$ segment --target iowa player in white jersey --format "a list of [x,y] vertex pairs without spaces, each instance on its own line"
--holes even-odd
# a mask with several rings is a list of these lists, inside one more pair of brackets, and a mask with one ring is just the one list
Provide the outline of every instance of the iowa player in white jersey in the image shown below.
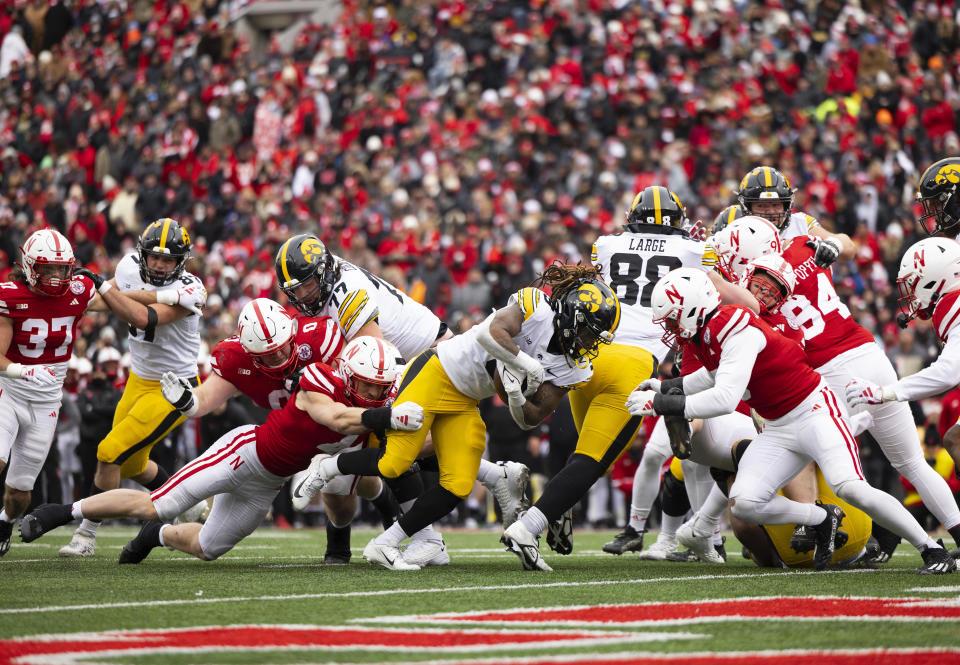
[[[200,344],[199,317],[206,298],[206,291],[200,279],[184,269],[191,247],[189,234],[176,220],[164,218],[151,223],[139,237],[137,252],[126,255],[118,264],[111,284],[131,298],[147,306],[148,321],[142,330],[131,326],[128,340],[131,354],[131,371],[115,414],[111,431],[98,445],[97,456],[98,464],[90,494],[116,489],[122,478],[131,478],[153,492],[171,476],[148,457],[153,446],[187,419],[163,397],[160,380],[164,372],[170,371],[194,385],[198,385],[197,360]],[[67,557],[85,557],[94,555],[95,536],[99,523],[84,519],[70,542],[58,554]]]
[[857,247],[847,234],[829,232],[812,216],[800,211],[792,211],[795,191],[783,173],[771,166],[758,166],[747,172],[741,180],[737,196],[737,201],[746,214],[759,216],[767,219],[776,226],[784,242],[799,236],[808,235],[812,237],[811,243],[816,249],[816,265],[826,268],[837,260],[849,261],[856,257]]

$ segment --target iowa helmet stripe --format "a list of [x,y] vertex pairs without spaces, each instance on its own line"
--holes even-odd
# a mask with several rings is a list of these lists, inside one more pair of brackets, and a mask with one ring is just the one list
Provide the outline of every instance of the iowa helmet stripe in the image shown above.
[[660,187],[653,188],[653,192],[655,215],[655,224],[662,225],[661,201],[660,200]]
[[764,186],[769,187],[773,185],[771,170],[769,167],[764,166],[762,168],[764,179]]
[[727,214],[727,224],[729,224],[736,220],[738,211],[736,206],[729,206]]
[[287,251],[289,246],[293,239],[292,238],[287,240],[281,248],[280,253],[280,259],[281,269],[285,280],[285,284],[290,282],[291,280],[287,265]]
[[160,237],[160,241],[158,247],[159,250],[163,250],[167,248],[165,246],[170,224],[172,220],[170,218],[166,218],[163,222],[163,227],[161,231]]

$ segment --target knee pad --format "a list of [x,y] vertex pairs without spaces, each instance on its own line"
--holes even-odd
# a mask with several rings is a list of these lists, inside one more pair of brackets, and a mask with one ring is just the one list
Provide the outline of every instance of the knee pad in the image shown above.
[[684,516],[690,509],[690,502],[683,481],[680,480],[669,471],[664,474],[661,492],[661,499],[662,509],[664,513],[671,516],[680,517]]

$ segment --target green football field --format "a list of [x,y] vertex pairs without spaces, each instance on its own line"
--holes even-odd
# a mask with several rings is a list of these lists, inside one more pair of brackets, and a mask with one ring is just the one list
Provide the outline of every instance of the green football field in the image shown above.
[[219,561],[207,563],[158,548],[141,565],[120,567],[116,562],[120,548],[137,531],[133,528],[101,528],[96,557],[77,561],[57,558],[57,549],[68,541],[72,531],[64,527],[27,546],[15,539],[9,553],[0,560],[0,664],[69,663],[595,663],[942,663],[960,662],[960,575],[918,576],[920,556],[902,544],[891,563],[877,570],[763,571],[741,557],[738,545],[728,539],[729,563],[722,565],[643,562],[632,556],[616,557],[599,552],[614,532],[576,532],[573,555],[545,554],[555,573],[523,572],[518,559],[501,548],[496,531],[445,532],[452,565],[413,572],[392,572],[363,562],[360,552],[374,531],[357,529],[353,536],[353,562],[347,566],[321,566],[325,535],[322,529],[288,530],[260,529]]

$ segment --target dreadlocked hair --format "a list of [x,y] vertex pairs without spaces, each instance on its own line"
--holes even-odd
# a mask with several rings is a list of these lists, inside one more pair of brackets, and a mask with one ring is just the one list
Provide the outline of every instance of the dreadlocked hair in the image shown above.
[[571,264],[564,264],[556,262],[545,268],[535,284],[541,288],[546,287],[550,289],[549,294],[552,300],[558,302],[562,300],[566,294],[575,289],[585,280],[601,278],[601,270],[593,265]]

